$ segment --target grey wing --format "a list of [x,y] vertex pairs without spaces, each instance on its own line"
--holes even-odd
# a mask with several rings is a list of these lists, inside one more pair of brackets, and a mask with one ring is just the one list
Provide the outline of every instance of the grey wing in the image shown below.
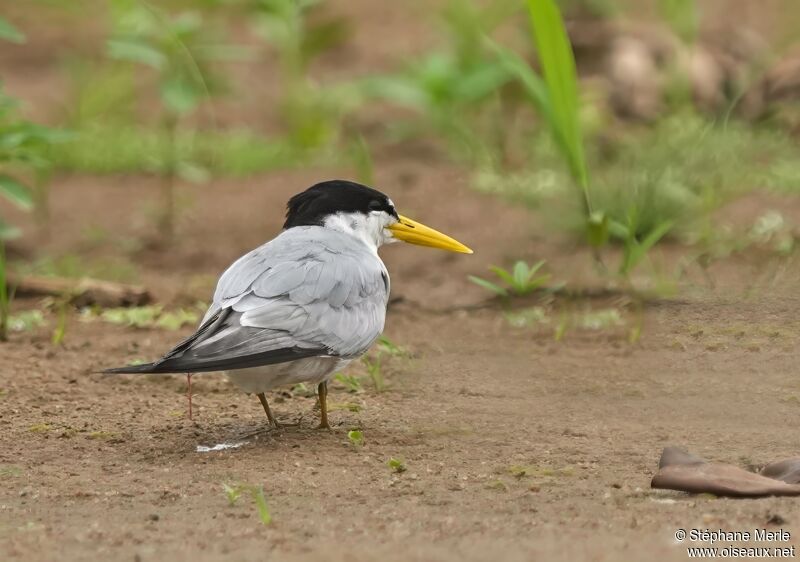
[[220,279],[213,303],[197,333],[177,347],[154,365],[164,372],[181,372],[227,370],[288,361],[304,357],[324,355],[355,357],[365,352],[383,331],[389,287],[388,276],[380,259],[360,242],[347,235],[316,231],[317,227],[292,229],[235,262]]

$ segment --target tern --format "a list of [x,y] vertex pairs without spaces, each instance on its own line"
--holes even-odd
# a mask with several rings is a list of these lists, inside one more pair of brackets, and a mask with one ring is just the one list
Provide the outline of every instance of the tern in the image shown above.
[[273,239],[236,260],[220,277],[210,306],[197,331],[155,362],[105,370],[106,373],[184,373],[191,380],[191,374],[221,371],[244,392],[257,395],[273,428],[281,427],[270,408],[265,393],[278,387],[303,383],[317,385],[320,411],[320,428],[329,429],[327,406],[328,380],[351,361],[366,353],[383,331],[390,289],[389,274],[377,251],[384,244],[399,241],[471,255],[472,250],[452,238],[398,213],[391,199],[378,190],[347,180],[330,180],[315,185],[289,199],[283,230]]

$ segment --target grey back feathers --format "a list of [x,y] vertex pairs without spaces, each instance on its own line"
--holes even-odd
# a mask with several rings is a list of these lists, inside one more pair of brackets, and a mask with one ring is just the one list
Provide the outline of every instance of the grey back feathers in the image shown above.
[[389,292],[388,274],[378,255],[362,242],[348,234],[317,226],[298,226],[284,231],[274,239],[237,260],[220,278],[212,303],[198,331],[157,362],[136,367],[117,369],[110,372],[192,372],[235,369],[283,362],[312,356],[329,355],[352,358],[364,353],[382,332]]

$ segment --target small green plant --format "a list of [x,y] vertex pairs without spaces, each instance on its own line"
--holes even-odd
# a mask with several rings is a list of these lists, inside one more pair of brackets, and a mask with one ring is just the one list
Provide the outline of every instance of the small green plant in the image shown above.
[[222,488],[228,502],[231,507],[235,506],[243,494],[248,494],[254,502],[259,518],[264,526],[268,525],[272,522],[272,517],[265,496],[263,486],[240,483],[232,484],[223,483]]
[[469,280],[479,286],[492,292],[501,297],[515,296],[520,297],[530,294],[544,287],[551,278],[550,274],[536,275],[547,261],[541,260],[531,265],[521,260],[515,263],[511,271],[506,270],[497,266],[490,266],[490,270],[496,274],[508,287],[504,287],[482,278],[470,275]]
[[349,442],[356,448],[363,446],[364,440],[364,436],[362,431],[358,430],[350,430],[347,435]]
[[[16,101],[4,93],[0,85],[0,197],[23,210],[34,209],[37,198],[31,189],[20,179],[20,175],[25,172],[32,173],[41,182],[36,186],[44,190],[44,175],[41,173],[49,167],[49,161],[46,156],[46,149],[55,137],[53,131],[19,118],[16,112]],[[20,230],[5,222],[0,216],[0,341],[6,341],[8,334],[8,327],[12,295],[9,290],[5,247],[6,241],[20,235]],[[0,39],[17,43],[24,42],[25,36],[6,20],[0,17]]]
[[71,301],[70,295],[64,295],[55,301],[54,306],[57,316],[57,323],[51,337],[52,344],[57,346],[62,344],[66,336],[68,313]]
[[385,388],[385,381],[382,372],[382,366],[381,368],[382,358],[380,352],[371,356],[369,354],[362,356],[361,360],[366,369],[369,376],[377,392],[382,392]]
[[212,42],[208,37],[208,28],[199,12],[185,12],[173,17],[162,13],[149,4],[135,0],[112,0],[114,33],[107,43],[107,53],[111,59],[136,64],[156,71],[160,104],[160,126],[167,136],[166,151],[160,163],[160,170],[164,179],[162,186],[162,203],[159,208],[160,215],[157,221],[159,233],[163,241],[171,242],[174,236],[176,208],[175,182],[178,177],[195,180],[205,176],[195,164],[180,159],[178,147],[179,131],[186,118],[196,111],[202,101],[218,89],[221,80],[211,72],[211,63],[227,57],[229,51],[225,46]]
[[396,473],[402,473],[406,471],[407,467],[405,463],[402,459],[392,457],[387,461],[387,465]]
[[408,356],[408,352],[394,343],[385,335],[381,335],[376,344],[374,351],[361,357],[361,361],[365,368],[377,392],[381,392],[386,389],[386,385],[382,370],[384,358],[396,358]]
[[408,352],[404,349],[392,341],[385,335],[381,335],[378,339],[377,346],[380,352],[391,357],[403,357],[408,356]]
[[223,482],[222,486],[223,490],[226,495],[228,502],[231,507],[235,506],[237,502],[241,496],[243,489],[240,485],[231,485]]

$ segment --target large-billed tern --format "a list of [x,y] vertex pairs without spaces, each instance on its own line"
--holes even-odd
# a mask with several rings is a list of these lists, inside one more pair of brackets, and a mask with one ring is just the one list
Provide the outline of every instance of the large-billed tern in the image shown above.
[[244,392],[257,394],[272,427],[280,427],[269,406],[264,392],[282,386],[303,383],[317,384],[322,428],[329,428],[326,401],[328,380],[346,364],[364,354],[382,333],[390,288],[388,272],[377,251],[382,244],[398,241],[463,253],[473,253],[468,247],[445,235],[397,213],[392,200],[379,191],[354,182],[335,180],[319,183],[289,199],[283,230],[278,236],[235,261],[220,277],[211,305],[196,332],[153,363],[110,369],[107,373],[194,373],[222,371]]

